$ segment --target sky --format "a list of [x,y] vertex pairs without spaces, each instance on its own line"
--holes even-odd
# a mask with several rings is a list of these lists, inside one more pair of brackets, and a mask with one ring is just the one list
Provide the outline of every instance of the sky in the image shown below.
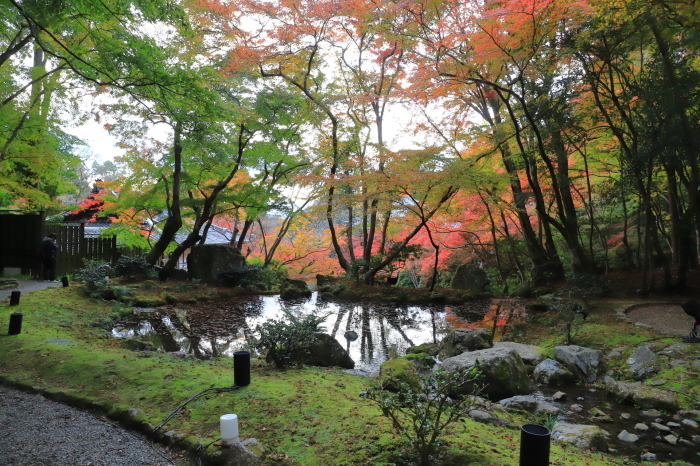
[[[103,125],[93,120],[90,120],[80,126],[64,127],[63,130],[81,139],[89,146],[93,156],[93,160],[102,163],[108,160],[112,160],[116,157],[124,155],[125,150],[116,146],[117,140],[104,129]],[[87,165],[92,165],[90,160]]]

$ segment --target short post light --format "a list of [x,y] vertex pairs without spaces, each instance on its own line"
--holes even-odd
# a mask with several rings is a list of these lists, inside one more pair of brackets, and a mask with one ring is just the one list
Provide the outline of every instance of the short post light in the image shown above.
[[236,414],[225,414],[220,417],[220,425],[221,445],[229,446],[239,442],[238,418]]
[[21,333],[22,322],[23,314],[21,313],[12,313],[10,316],[8,335],[17,335]]
[[234,385],[240,387],[246,386],[250,384],[250,353],[247,351],[237,351],[233,353],[234,373]]
[[10,301],[10,306],[14,306],[19,305],[20,301],[21,293],[21,291],[17,290],[15,290],[11,292]]

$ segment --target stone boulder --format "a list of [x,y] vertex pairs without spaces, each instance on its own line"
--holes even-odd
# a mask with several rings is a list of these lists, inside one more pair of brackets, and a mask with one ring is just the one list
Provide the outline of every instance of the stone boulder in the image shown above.
[[553,427],[551,438],[555,440],[570,443],[582,449],[589,450],[595,450],[603,452],[608,452],[607,437],[608,433],[599,427],[590,425],[571,424],[559,422]]
[[425,353],[429,355],[434,357],[438,355],[440,350],[439,344],[431,343],[424,343],[417,346],[413,346],[406,348],[406,354],[414,354]]
[[476,366],[482,374],[477,381],[464,383],[452,395],[471,395],[477,387],[483,387],[480,393],[495,401],[518,395],[530,394],[530,384],[524,364],[517,352],[511,348],[490,348],[465,353],[445,359],[442,365],[442,369],[449,372],[459,372]]
[[303,280],[285,279],[282,283],[280,289],[280,298],[284,300],[299,299],[297,298],[307,297],[305,298],[311,297],[312,293],[309,289],[307,285]]
[[646,346],[639,346],[627,360],[626,363],[633,378],[637,380],[642,380],[659,371],[659,367],[656,363],[657,356]]
[[420,391],[420,378],[417,372],[417,367],[411,360],[403,358],[399,358],[386,361],[380,365],[379,377],[385,390],[396,392],[400,390],[402,383],[407,384],[409,388],[415,392]]
[[[355,365],[354,361],[350,357],[348,353],[334,337],[324,333],[315,333],[316,341],[303,352],[292,358],[290,362],[293,364],[302,364],[311,366],[332,367],[341,367],[347,369],[353,369]],[[267,362],[272,364],[272,359],[268,357]]]
[[621,404],[625,404],[638,406],[643,409],[652,409],[663,410],[674,413],[678,410],[678,403],[675,397],[669,392],[644,385],[639,382],[631,383],[621,382],[610,379],[606,379],[606,393]]
[[450,332],[442,341],[440,345],[439,359],[443,360],[466,352],[491,348],[493,344],[491,333],[485,329],[481,328],[472,329],[467,328],[463,329],[456,329]]
[[580,379],[586,382],[592,382],[596,380],[598,372],[603,369],[603,355],[602,351],[592,349],[573,345],[569,346],[557,346],[554,351],[555,359],[561,363],[569,369],[576,379]]
[[522,411],[532,413],[557,414],[561,411],[559,408],[550,403],[538,400],[535,396],[529,395],[519,395],[513,397],[500,400],[498,404],[508,411]]
[[470,264],[462,264],[457,269],[452,279],[450,288],[465,291],[472,293],[482,293],[486,291],[490,281],[487,276],[485,271],[482,269]]
[[540,353],[540,349],[536,346],[512,342],[502,342],[495,342],[492,347],[496,348],[505,347],[514,349],[518,353],[525,364],[533,366],[536,366],[544,360],[544,356]]
[[220,279],[219,275],[229,271],[235,268],[240,268],[246,266],[245,258],[236,247],[224,244],[206,244],[192,247],[191,253],[187,256],[188,271],[190,278],[202,280],[206,283],[214,284],[219,283]]
[[539,383],[551,386],[560,386],[574,383],[574,376],[569,370],[560,363],[554,360],[547,358],[535,367],[533,374],[534,379]]

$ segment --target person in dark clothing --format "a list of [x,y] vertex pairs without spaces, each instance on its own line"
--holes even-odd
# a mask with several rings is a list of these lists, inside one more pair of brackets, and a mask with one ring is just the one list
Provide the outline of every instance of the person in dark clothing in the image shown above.
[[684,338],[683,342],[694,343],[700,342],[697,332],[697,328],[700,323],[700,303],[694,300],[680,304],[685,313],[695,319],[692,329],[688,337]]
[[44,238],[39,248],[38,256],[42,264],[44,281],[55,281],[55,253],[58,249],[57,240],[57,236],[55,233],[51,233],[45,238]]

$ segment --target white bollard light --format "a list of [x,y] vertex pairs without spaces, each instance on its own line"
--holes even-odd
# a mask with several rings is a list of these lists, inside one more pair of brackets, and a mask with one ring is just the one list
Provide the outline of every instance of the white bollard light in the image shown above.
[[221,441],[222,445],[232,445],[239,442],[238,419],[236,414],[225,414],[220,417],[220,423]]

